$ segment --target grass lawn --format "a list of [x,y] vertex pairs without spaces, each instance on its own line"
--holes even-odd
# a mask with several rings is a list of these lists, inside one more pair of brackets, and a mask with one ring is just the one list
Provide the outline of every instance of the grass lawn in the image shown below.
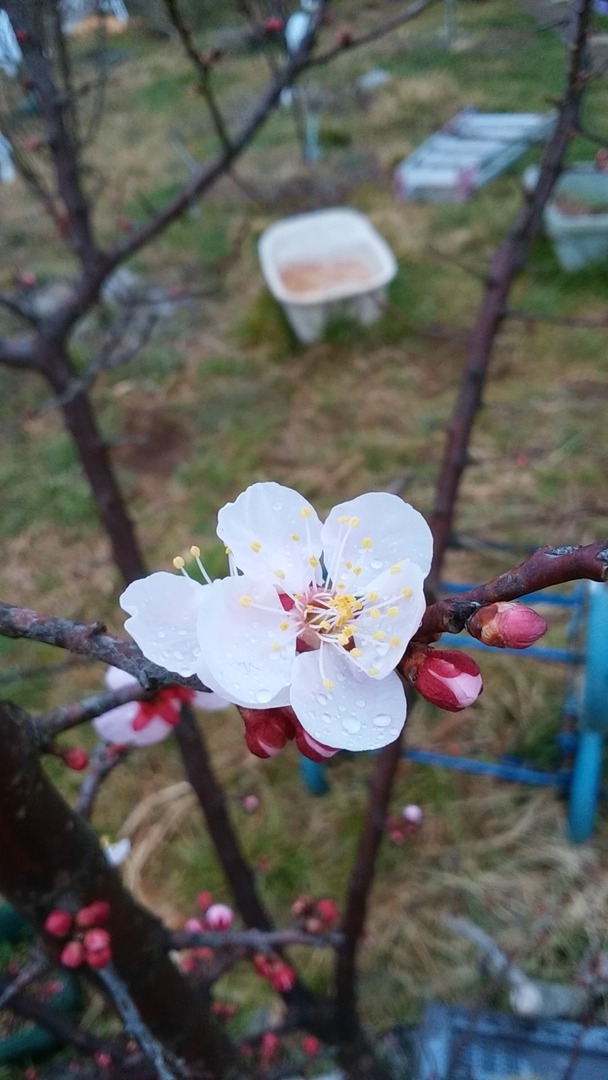
[[[396,203],[390,182],[395,164],[465,104],[488,110],[546,111],[562,89],[563,48],[551,30],[542,29],[509,0],[459,4],[453,48],[442,44],[442,7],[389,38],[306,76],[307,86],[322,90],[320,162],[301,165],[289,112],[277,111],[236,169],[244,187],[226,179],[131,268],[144,279],[169,286],[184,281],[206,294],[162,322],[135,361],[100,378],[94,398],[151,567],[161,569],[196,542],[210,571],[222,574],[224,555],[215,535],[216,510],[254,480],[271,479],[296,487],[322,511],[360,492],[394,486],[423,513],[430,510],[445,435],[465,357],[462,334],[474,317],[488,258],[518,212],[523,166],[539,159],[537,147],[465,204]],[[608,828],[602,814],[594,843],[577,850],[564,841],[564,806],[553,794],[403,763],[394,794],[394,809],[418,801],[426,812],[421,832],[403,846],[384,846],[362,962],[361,996],[372,1027],[416,1017],[429,997],[469,1003],[485,1001],[473,953],[439,925],[442,912],[465,913],[483,925],[533,975],[566,980],[573,976],[584,949],[604,944]],[[489,579],[537,545],[589,542],[606,534],[608,368],[603,330],[510,319],[501,330],[459,500],[456,532],[469,541],[497,541],[506,547],[465,546],[449,554],[445,577],[460,581]],[[34,379],[0,368],[0,487],[2,491],[0,593],[4,600],[79,619],[101,618],[119,632],[118,582],[71,447],[44,387]],[[270,762],[247,755],[236,712],[203,719],[243,844],[258,870],[260,888],[280,924],[289,922],[289,905],[297,893],[341,896],[364,805],[373,758],[341,755],[330,769],[331,791],[321,800],[303,791],[293,750]],[[107,110],[91,158],[101,176],[97,217],[108,237],[122,218],[141,219],[183,181],[186,169],[170,143],[173,136],[201,160],[213,150],[214,138],[176,44],[143,43],[133,28],[114,46],[127,54],[110,79]],[[261,280],[255,242],[268,223],[291,211],[345,203],[366,213],[395,251],[399,266],[385,317],[367,330],[339,324],[316,346],[299,346]],[[182,788],[177,749],[169,742],[142,752],[109,778],[94,818],[100,833],[118,834],[137,804],[144,810],[132,828],[134,854],[125,872],[136,893],[177,927],[191,912],[196,892],[206,887],[227,898],[197,808]],[[490,758],[517,752],[532,763],[550,767],[564,690],[564,670],[527,659],[496,656],[482,662],[487,690],[473,708],[455,716],[416,706],[409,728],[411,744]],[[528,312],[590,320],[604,314],[608,266],[573,275],[562,272],[546,239],[540,238],[513,293],[512,307]],[[55,650],[0,639],[1,693],[35,711],[80,697],[100,686],[101,669],[83,665],[21,681],[15,667],[51,663]],[[17,184],[6,190],[7,258],[0,285],[27,269],[46,281],[70,272],[64,254],[26,192]],[[217,75],[229,117],[238,118],[266,76],[262,58],[226,58]],[[251,1013],[262,1005],[259,986],[246,974],[226,977],[219,990]],[[357,76],[378,65],[391,76],[362,109],[353,90]],[[596,131],[606,113],[606,86],[597,79],[589,90],[584,122]],[[325,985],[328,958],[302,949],[301,970],[313,985]],[[87,323],[74,345],[85,360],[100,328]],[[577,138],[569,159],[590,158],[595,146]],[[247,816],[239,799],[252,791],[260,797],[260,810]],[[563,642],[565,626],[551,615],[550,641]],[[61,785],[73,795],[78,778],[60,774]]]

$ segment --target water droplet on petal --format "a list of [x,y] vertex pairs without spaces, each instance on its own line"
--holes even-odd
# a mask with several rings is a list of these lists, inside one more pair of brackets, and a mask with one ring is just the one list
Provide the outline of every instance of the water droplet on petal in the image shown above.
[[377,570],[381,570],[383,566],[383,561],[376,558],[371,560],[370,565],[372,569]]
[[265,689],[259,689],[256,693],[255,697],[260,704],[264,704],[270,701],[273,695],[269,690]]
[[179,661],[183,660],[183,654],[182,652],[178,650],[174,650],[173,655],[173,657]]
[[165,638],[166,637],[166,633],[162,630],[158,630],[157,633],[157,638],[161,640]]
[[342,725],[344,730],[353,735],[355,735],[360,732],[361,725],[360,721],[353,717],[344,717],[342,721]]
[[[179,629],[177,632],[178,636],[183,638],[183,637],[187,636],[188,632],[186,629]],[[164,635],[165,634],[161,632],[163,637]],[[161,636],[160,633],[159,636]]]
[[392,718],[388,714],[384,713],[378,713],[372,718],[372,722],[375,726],[383,728],[389,726],[392,722]]
[[331,714],[330,714],[326,712],[322,713],[321,718],[326,724],[329,724],[332,718],[331,719]]
[[272,505],[272,510],[276,512],[280,511],[283,507],[283,503],[277,503]]
[[366,704],[365,699],[361,698],[357,699],[356,698],[355,705],[359,708],[364,708]]
[[317,702],[321,705],[326,705],[328,702],[328,698],[326,695],[322,694],[318,694],[317,697]]

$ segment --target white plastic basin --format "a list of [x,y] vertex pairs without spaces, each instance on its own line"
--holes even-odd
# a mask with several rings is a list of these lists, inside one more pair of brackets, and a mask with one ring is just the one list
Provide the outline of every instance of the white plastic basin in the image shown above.
[[363,214],[349,208],[332,208],[283,218],[266,229],[259,240],[258,251],[262,273],[271,293],[280,304],[298,339],[304,343],[312,343],[321,337],[329,320],[337,316],[347,316],[362,324],[370,324],[381,314],[388,284],[396,273],[397,265],[391,249]]
[[[576,271],[591,263],[608,260],[608,172],[601,172],[591,164],[586,168],[580,165],[564,172],[557,181],[551,198],[546,205],[543,217],[545,230],[553,242],[558,260],[562,268],[567,271]],[[590,212],[584,212],[587,206]]]

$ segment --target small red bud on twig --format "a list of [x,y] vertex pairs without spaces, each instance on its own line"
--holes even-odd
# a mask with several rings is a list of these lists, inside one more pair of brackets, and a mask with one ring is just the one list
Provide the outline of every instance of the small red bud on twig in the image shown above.
[[89,762],[88,755],[85,750],[79,747],[73,747],[63,751],[60,755],[65,765],[69,768],[75,771],[81,771],[85,769]]
[[60,955],[60,961],[65,967],[74,968],[81,966],[84,958],[84,950],[81,941],[69,941],[64,947]]
[[67,911],[60,909],[55,909],[49,913],[44,923],[44,929],[49,935],[60,938],[67,937],[71,930],[73,922],[73,916]]
[[416,689],[427,701],[447,711],[459,711],[469,706],[477,699],[483,688],[482,679],[477,664],[469,656],[456,650],[444,650],[425,647],[415,647],[402,668],[404,674]]

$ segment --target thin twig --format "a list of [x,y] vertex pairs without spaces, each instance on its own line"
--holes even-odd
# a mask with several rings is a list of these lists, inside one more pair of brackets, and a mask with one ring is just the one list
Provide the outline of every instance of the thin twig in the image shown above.
[[112,965],[108,965],[98,970],[97,975],[122,1021],[129,1036],[135,1040],[144,1054],[151,1062],[156,1070],[159,1080],[176,1080],[180,1078],[188,1080],[189,1073],[186,1067],[171,1055],[171,1067],[168,1063],[169,1055],[151,1032],[140,1016],[124,983]]

